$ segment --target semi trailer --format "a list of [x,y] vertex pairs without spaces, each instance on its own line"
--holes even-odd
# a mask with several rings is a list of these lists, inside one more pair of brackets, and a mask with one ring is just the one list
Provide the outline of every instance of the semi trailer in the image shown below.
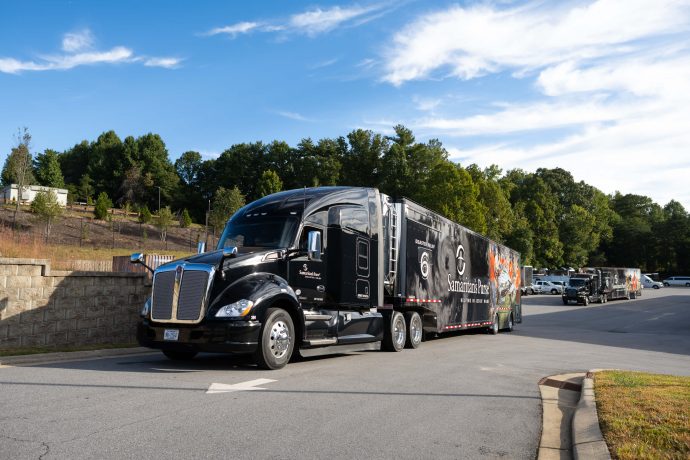
[[[137,331],[139,344],[160,350],[171,359],[191,359],[199,352],[250,354],[261,368],[281,369],[293,357],[376,349],[400,351],[405,347],[417,348],[426,335],[483,327],[493,334],[522,322],[520,288],[520,254],[404,198],[394,199],[373,188],[345,187],[315,187],[275,193],[244,206],[230,218],[214,251],[186,257],[158,267],[153,273],[152,294],[143,307]],[[131,262],[142,263],[143,255],[133,253]]]
[[634,268],[604,267],[587,267],[570,277],[568,285],[564,290],[562,296],[563,303],[575,302],[586,306],[592,302],[604,303],[609,300],[624,299],[633,299],[642,295],[641,273],[640,269]]

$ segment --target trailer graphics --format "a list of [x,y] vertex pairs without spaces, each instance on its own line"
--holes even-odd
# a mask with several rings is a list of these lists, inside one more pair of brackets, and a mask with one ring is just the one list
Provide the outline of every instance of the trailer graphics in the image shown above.
[[[424,335],[461,329],[484,328],[495,334],[501,329],[511,330],[521,320],[520,255],[407,199],[394,199],[371,188],[343,187],[321,187],[275,193],[249,204],[236,212],[227,223],[216,250],[176,260],[154,270],[152,295],[142,311],[136,337],[141,345],[162,350],[171,359],[191,359],[198,351],[251,354],[258,366],[272,370],[285,366],[293,355],[304,356],[381,348],[392,351],[419,347]],[[142,262],[142,255],[135,254],[131,261]]]

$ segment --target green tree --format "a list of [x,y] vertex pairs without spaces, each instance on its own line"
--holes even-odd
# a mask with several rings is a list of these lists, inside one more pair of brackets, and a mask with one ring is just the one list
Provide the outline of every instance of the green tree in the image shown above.
[[139,208],[139,222],[144,224],[149,223],[152,219],[152,215],[147,205],[145,204]]
[[221,230],[225,225],[229,218],[239,209],[245,205],[245,198],[237,187],[233,187],[232,189],[227,189],[220,187],[216,192],[214,196],[212,208],[209,217],[209,223],[216,229]]
[[259,179],[257,186],[258,195],[261,197],[265,196],[281,191],[283,185],[281,180],[277,173],[271,170],[266,170],[268,171],[264,171]]
[[12,228],[16,230],[16,220],[25,186],[29,185],[35,181],[32,171],[32,158],[30,148],[32,138],[28,130],[25,126],[23,129],[18,129],[15,138],[17,145],[11,152],[7,158],[1,174],[3,182],[6,186],[16,182],[18,189],[18,197],[13,215],[13,224]]
[[180,226],[183,228],[188,228],[190,227],[192,223],[192,219],[187,209],[185,208],[181,214],[180,219]]
[[378,187],[383,173],[382,166],[382,160],[389,147],[389,142],[385,137],[379,134],[375,134],[369,130],[358,129],[351,132],[347,135],[348,147],[344,153],[342,160],[342,169],[341,184],[370,187]]
[[92,179],[87,172],[80,178],[78,189],[78,195],[80,199],[87,203],[91,200],[95,192]]
[[45,226],[44,234],[47,243],[52,225],[61,214],[62,216],[63,208],[59,205],[56,194],[51,190],[38,192],[31,204],[31,211],[37,215],[40,221],[44,222]]
[[200,153],[193,151],[186,151],[174,162],[175,169],[178,175],[184,184],[195,187],[201,170],[202,160]]
[[101,192],[98,196],[95,206],[94,211],[95,218],[100,220],[104,220],[108,217],[108,213],[109,209],[113,207],[113,204],[106,192]]
[[65,184],[63,176],[61,171],[57,152],[48,148],[43,154],[38,154],[33,162],[37,180],[40,185],[57,188],[64,188]]
[[156,224],[160,232],[160,237],[162,242],[167,242],[167,232],[173,221],[173,215],[168,205],[160,210]]

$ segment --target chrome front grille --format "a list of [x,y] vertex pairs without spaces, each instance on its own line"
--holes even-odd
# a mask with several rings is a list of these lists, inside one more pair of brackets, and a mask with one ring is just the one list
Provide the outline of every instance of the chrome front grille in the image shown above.
[[199,318],[205,296],[208,279],[208,273],[203,271],[185,271],[182,280],[179,297],[177,311],[177,320],[195,320]]
[[172,319],[173,296],[175,280],[175,271],[168,271],[155,274],[153,286],[152,311],[152,318],[160,320],[168,320]]
[[198,323],[203,317],[209,289],[214,271],[213,267],[197,264],[180,264],[172,266],[167,266],[156,271],[153,284],[152,307],[151,318],[155,321],[179,323]]

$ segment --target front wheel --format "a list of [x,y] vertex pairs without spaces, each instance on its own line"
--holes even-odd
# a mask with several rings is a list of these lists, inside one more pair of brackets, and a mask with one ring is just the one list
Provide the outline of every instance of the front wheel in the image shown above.
[[654,285],[653,288],[654,289],[659,289],[659,286],[658,285]]
[[686,283],[685,285],[686,287],[690,287],[690,283]]
[[562,301],[564,305],[568,305],[569,302],[568,302],[567,298],[562,298]]
[[292,319],[286,311],[278,308],[272,308],[267,310],[265,320],[260,335],[259,345],[254,355],[255,361],[260,368],[272,370],[279,369],[285,366],[290,359],[294,346],[294,327]]
[[402,351],[405,346],[406,338],[406,326],[404,316],[399,312],[394,311],[390,317],[390,321],[384,331],[384,339],[382,344],[383,350],[397,352]]
[[423,329],[421,317],[417,312],[407,312],[405,315],[407,329],[405,347],[414,349],[418,348],[422,341],[423,335]]
[[529,291],[529,295],[534,295],[535,293],[534,289],[530,288]]
[[586,306],[590,305],[589,304],[589,298],[586,296],[585,296],[583,301],[583,305]]
[[671,286],[670,285],[669,283],[664,282],[663,285],[667,287]]
[[554,294],[558,294],[558,290],[556,289],[552,289],[551,292],[551,294],[556,295]]

